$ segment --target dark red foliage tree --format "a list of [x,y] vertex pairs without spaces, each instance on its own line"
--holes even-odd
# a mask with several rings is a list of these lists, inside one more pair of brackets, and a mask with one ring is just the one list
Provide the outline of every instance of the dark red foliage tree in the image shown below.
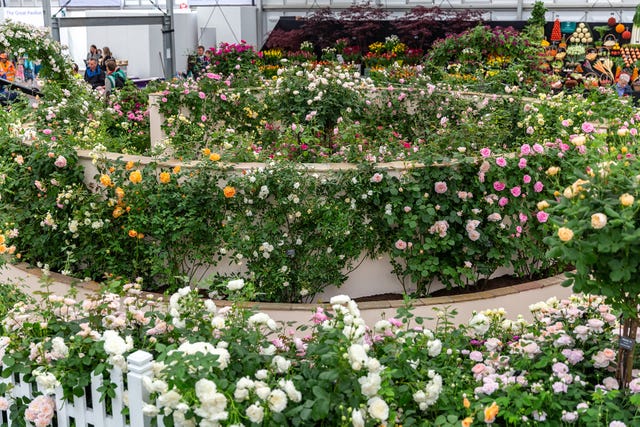
[[366,52],[369,44],[378,41],[384,41],[385,37],[390,36],[390,26],[388,20],[390,13],[388,10],[377,6],[373,6],[368,2],[357,5],[353,5],[340,13],[340,19],[345,33],[344,35],[352,41],[351,45],[356,45],[360,48],[361,52]]
[[467,9],[462,10],[444,9],[436,6],[428,8],[423,6],[417,6],[412,9],[404,16],[395,20],[392,24],[394,33],[409,47],[426,51],[436,39],[445,37],[449,34],[456,34],[475,26],[482,21],[482,11]]
[[305,39],[313,42],[317,52],[320,53],[323,48],[333,46],[338,39],[344,36],[343,26],[341,22],[332,11],[329,7],[324,7],[316,10],[306,18],[302,28],[304,32]]
[[270,34],[265,44],[265,48],[271,49],[278,48],[287,51],[296,51],[300,49],[300,45],[305,39],[305,31],[302,29],[285,30],[276,27]]

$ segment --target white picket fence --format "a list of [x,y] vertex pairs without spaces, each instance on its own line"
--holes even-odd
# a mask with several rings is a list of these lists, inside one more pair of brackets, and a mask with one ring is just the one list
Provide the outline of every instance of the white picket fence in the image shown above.
[[[152,363],[153,359],[150,353],[138,350],[127,357],[128,370],[126,377],[126,390],[122,371],[116,367],[110,371],[110,379],[116,386],[115,395],[108,406],[106,400],[100,401],[100,393],[98,389],[103,385],[102,375],[92,375],[88,393],[81,397],[75,397],[73,403],[63,400],[62,390],[59,386],[55,393],[56,415],[54,419],[58,427],[150,427],[151,418],[143,416],[143,404],[149,403],[149,394],[143,386],[143,377],[151,374]],[[0,382],[12,384],[10,395],[4,397],[22,397],[33,398],[35,384],[24,382],[21,374],[18,378],[12,377],[0,380]],[[12,427],[11,414],[9,410],[0,412],[0,425]],[[130,415],[126,416],[121,413],[126,404],[123,399],[126,391]],[[158,426],[163,427],[162,417],[158,417]]]

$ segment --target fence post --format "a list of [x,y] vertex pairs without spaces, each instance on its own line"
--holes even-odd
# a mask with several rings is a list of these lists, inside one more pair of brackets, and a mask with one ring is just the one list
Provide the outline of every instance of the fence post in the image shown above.
[[127,378],[128,386],[128,393],[130,420],[130,427],[150,427],[150,418],[143,416],[143,407],[145,403],[149,403],[149,392],[143,387],[143,377],[151,375],[153,357],[150,353],[139,350],[127,356],[128,370]]

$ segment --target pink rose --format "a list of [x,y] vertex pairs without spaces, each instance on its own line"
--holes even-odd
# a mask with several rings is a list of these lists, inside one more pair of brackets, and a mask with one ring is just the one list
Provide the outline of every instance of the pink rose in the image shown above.
[[503,183],[499,181],[495,181],[497,182],[494,182],[493,186],[496,191],[501,191],[505,189],[506,185]]
[[537,193],[541,192],[544,189],[544,185],[539,181],[537,181],[534,185],[534,191]]
[[581,127],[583,132],[588,133],[592,133],[595,129],[596,128],[592,124],[588,122],[584,122]]
[[446,182],[445,182],[440,181],[435,183],[434,188],[435,192],[439,194],[445,194],[448,188]]
[[530,175],[526,174],[523,177],[523,182],[526,184],[530,183],[532,178],[531,177]]
[[491,150],[488,148],[484,148],[480,150],[480,153],[482,157],[489,157],[491,154]]
[[539,211],[536,213],[536,217],[538,221],[538,222],[543,223],[547,222],[549,215],[544,211]]
[[499,206],[503,207],[507,205],[508,203],[508,199],[505,197],[501,197],[498,202]]
[[518,161],[518,166],[521,170],[522,169],[526,168],[527,164],[527,162],[526,158],[520,158],[519,163]]
[[516,187],[511,188],[510,193],[515,197],[519,197],[521,194],[521,188],[520,186],[516,186]]
[[523,155],[527,155],[531,154],[531,148],[529,144],[523,144],[521,147],[521,154]]
[[67,161],[65,157],[61,155],[59,156],[58,156],[54,163],[55,166],[61,168],[65,167],[67,165]]
[[507,164],[506,159],[502,157],[498,157],[496,160],[496,164],[501,167],[505,167]]
[[401,250],[405,250],[407,247],[407,243],[404,241],[400,239],[396,241],[395,244],[396,249]]

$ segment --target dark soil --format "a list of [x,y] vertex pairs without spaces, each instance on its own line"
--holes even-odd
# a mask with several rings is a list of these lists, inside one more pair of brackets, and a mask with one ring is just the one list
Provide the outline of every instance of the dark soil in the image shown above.
[[[428,297],[450,296],[466,294],[497,289],[524,283],[544,278],[557,273],[551,273],[547,274],[541,274],[534,277],[518,277],[510,275],[505,275],[487,280],[483,280],[474,285],[463,287],[456,287],[449,289],[443,289],[435,291],[429,294]],[[393,300],[403,300],[403,294],[395,293],[380,294],[355,298],[354,300],[358,302]]]

